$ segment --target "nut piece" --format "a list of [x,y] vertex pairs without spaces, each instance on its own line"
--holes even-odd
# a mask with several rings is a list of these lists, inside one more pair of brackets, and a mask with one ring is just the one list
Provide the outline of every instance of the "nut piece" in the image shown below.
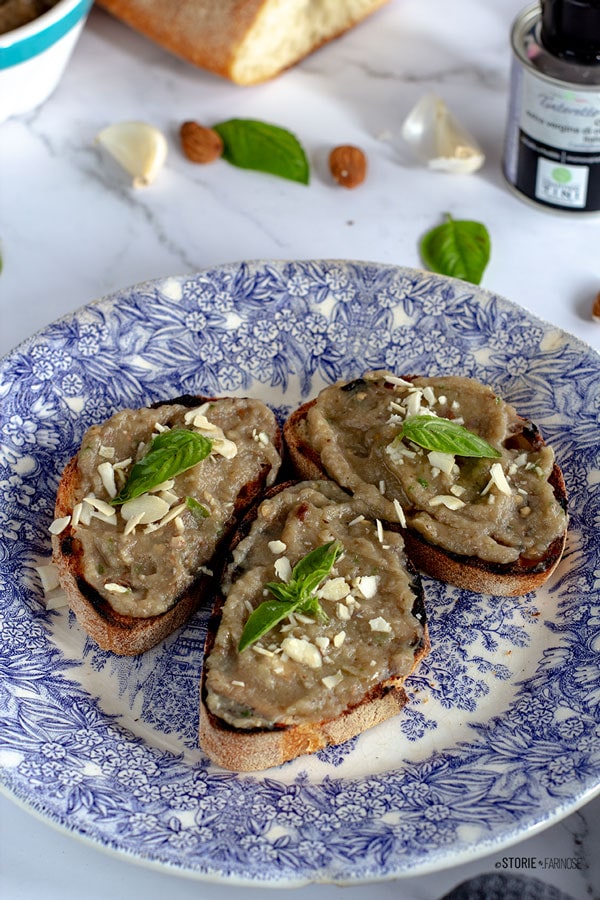
[[596,321],[600,322],[600,291],[596,297],[593,305],[592,312],[592,318]]
[[362,150],[352,145],[339,145],[332,150],[329,157],[329,165],[331,173],[336,182],[342,186],[351,189],[359,185],[366,179],[367,163],[366,157]]
[[223,152],[223,142],[219,134],[211,128],[205,127],[194,121],[185,121],[180,128],[181,145],[184,154],[191,162],[204,164],[212,162],[221,156]]

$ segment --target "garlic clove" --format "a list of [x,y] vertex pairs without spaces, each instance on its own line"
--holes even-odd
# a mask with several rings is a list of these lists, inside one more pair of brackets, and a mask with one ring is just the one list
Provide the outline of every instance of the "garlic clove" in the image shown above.
[[132,178],[134,187],[143,187],[152,183],[164,165],[167,154],[167,140],[161,131],[147,123],[135,121],[125,121],[108,126],[97,135],[96,140],[120,165]]
[[485,156],[480,146],[473,136],[461,125],[442,100],[434,94],[427,94],[418,101],[405,120],[402,127],[402,137],[421,161],[433,170],[462,174],[468,174],[477,171],[484,164]]

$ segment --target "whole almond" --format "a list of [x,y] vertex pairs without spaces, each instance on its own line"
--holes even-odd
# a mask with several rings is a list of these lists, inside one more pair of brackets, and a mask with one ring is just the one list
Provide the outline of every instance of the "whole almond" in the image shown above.
[[600,291],[596,297],[592,309],[592,318],[596,321],[600,322]]
[[360,148],[350,145],[339,145],[332,150],[329,157],[329,165],[331,173],[336,182],[342,186],[351,189],[357,187],[365,180],[367,169],[367,158]]
[[223,141],[217,132],[194,121],[186,121],[181,125],[180,132],[181,145],[184,154],[191,162],[203,164],[212,162],[221,156],[223,152]]

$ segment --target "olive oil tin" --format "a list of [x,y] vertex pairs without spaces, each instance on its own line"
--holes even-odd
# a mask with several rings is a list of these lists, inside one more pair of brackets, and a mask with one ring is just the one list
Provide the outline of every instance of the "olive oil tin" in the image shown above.
[[[600,215],[600,65],[593,61],[589,64],[554,54],[542,41],[542,16],[540,4],[535,3],[520,14],[512,27],[511,40],[513,53],[508,116],[504,148],[503,167],[505,178],[521,198],[552,211],[583,215]],[[597,47],[600,53],[600,34]]]

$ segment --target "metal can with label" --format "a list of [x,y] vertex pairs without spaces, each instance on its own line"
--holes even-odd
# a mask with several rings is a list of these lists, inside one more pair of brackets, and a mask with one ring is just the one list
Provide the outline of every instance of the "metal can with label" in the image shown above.
[[522,198],[555,211],[583,214],[600,214],[600,0],[543,0],[528,8],[515,20],[511,35],[513,54],[509,110],[504,150],[503,169],[507,181]]

